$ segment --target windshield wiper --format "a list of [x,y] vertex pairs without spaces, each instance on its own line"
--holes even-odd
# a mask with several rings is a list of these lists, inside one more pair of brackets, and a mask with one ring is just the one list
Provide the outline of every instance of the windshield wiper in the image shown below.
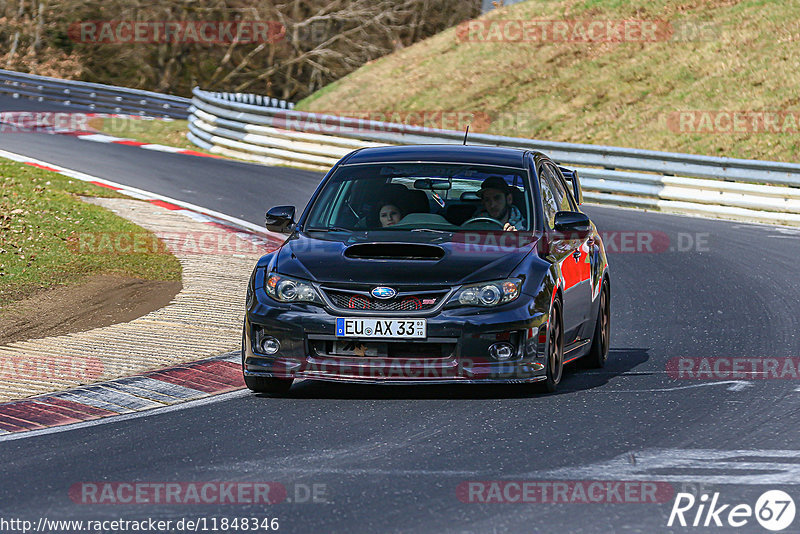
[[334,232],[353,232],[357,230],[355,230],[337,226],[333,226],[329,227],[323,227],[325,228],[317,227],[311,227],[304,229],[307,231]]
[[417,229],[412,229],[411,232],[431,232],[433,233],[452,234],[453,232],[454,231],[437,229],[423,228],[415,228]]

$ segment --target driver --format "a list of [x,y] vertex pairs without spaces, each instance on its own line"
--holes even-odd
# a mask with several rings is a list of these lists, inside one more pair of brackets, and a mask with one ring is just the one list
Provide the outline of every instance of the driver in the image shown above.
[[482,183],[477,195],[481,200],[482,207],[472,217],[487,217],[495,220],[502,224],[504,231],[518,231],[525,230],[526,224],[525,220],[517,207],[513,205],[512,189],[501,176],[489,176]]

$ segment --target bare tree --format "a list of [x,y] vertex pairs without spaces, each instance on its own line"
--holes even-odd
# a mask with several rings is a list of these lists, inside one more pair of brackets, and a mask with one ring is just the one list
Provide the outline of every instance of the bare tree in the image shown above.
[[[365,63],[420,40],[477,15],[480,10],[480,0],[278,0],[256,3],[245,0],[173,0],[166,2],[151,0],[37,0],[8,0],[0,3],[0,61],[4,58],[7,68],[136,87],[188,95],[195,84],[210,89],[254,92],[293,100],[301,98],[353,71]],[[153,42],[82,42],[69,30],[81,21],[113,21],[147,22],[180,21],[188,24],[209,21],[236,22],[269,20],[272,38],[259,42],[243,40],[220,43],[196,42],[190,39]],[[29,51],[21,57],[19,50]]]

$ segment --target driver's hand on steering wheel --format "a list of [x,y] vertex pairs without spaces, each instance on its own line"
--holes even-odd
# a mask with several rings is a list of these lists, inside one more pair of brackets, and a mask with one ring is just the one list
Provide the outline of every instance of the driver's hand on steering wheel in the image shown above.
[[514,226],[507,222],[506,222],[503,227],[503,231],[517,231],[517,228]]

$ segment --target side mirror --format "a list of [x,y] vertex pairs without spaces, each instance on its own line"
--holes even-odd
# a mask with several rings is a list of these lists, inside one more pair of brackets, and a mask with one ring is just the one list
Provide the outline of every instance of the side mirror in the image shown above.
[[558,167],[564,177],[567,181],[571,182],[572,187],[573,191],[573,196],[577,204],[579,205],[583,204],[583,196],[579,178],[577,170],[572,170],[562,167]]
[[295,206],[278,206],[272,208],[266,213],[265,222],[266,228],[271,231],[281,233],[290,233],[293,228],[294,222],[295,210]]
[[591,233],[592,229],[591,221],[588,216],[580,212],[564,211],[556,212],[554,228],[555,232],[561,234],[558,238],[565,239],[581,239],[585,238]]

